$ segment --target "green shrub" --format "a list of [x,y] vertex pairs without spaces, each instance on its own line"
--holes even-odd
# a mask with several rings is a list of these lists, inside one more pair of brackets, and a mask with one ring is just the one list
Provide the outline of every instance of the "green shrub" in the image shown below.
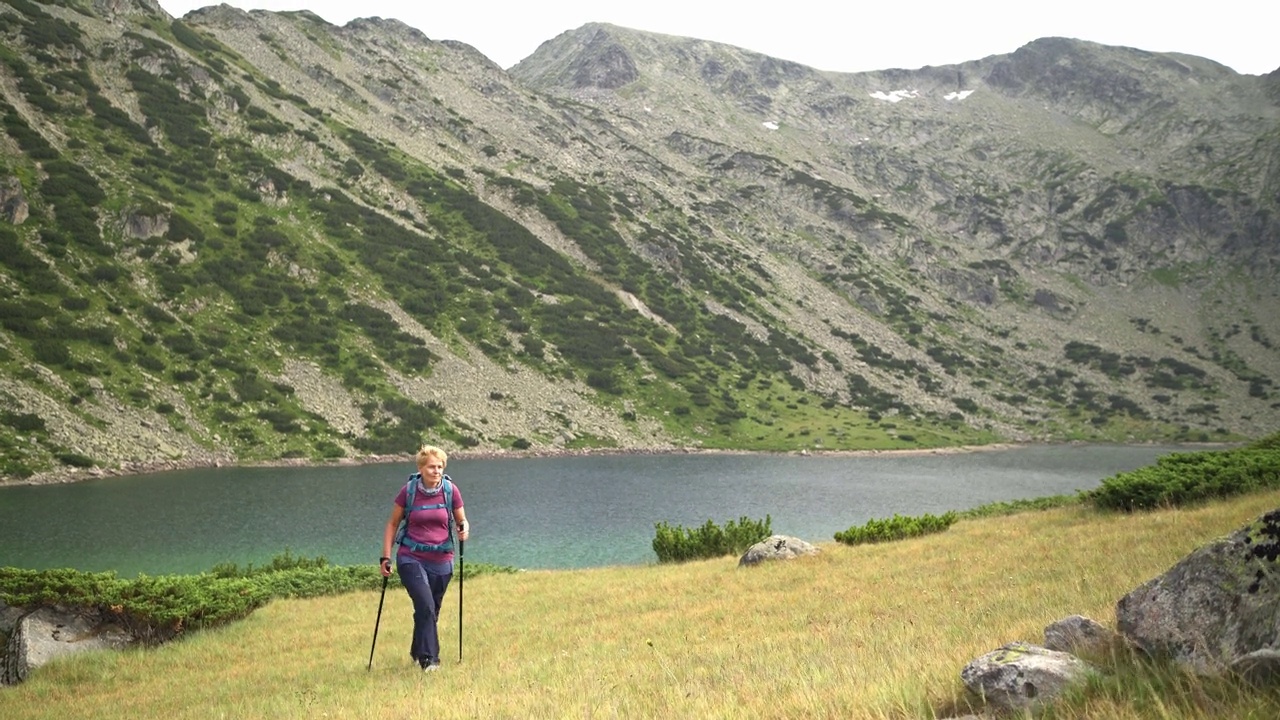
[[0,423],[7,425],[17,431],[25,433],[36,432],[42,432],[46,430],[46,424],[44,419],[38,415],[31,413],[16,413],[9,411],[0,412]]
[[70,452],[65,452],[58,455],[59,461],[65,465],[81,468],[89,468],[95,466],[95,461],[91,458],[80,453]]
[[331,441],[322,439],[315,442],[314,446],[317,456],[322,459],[336,459],[346,457],[346,452],[342,447]]
[[0,474],[20,479],[25,479],[34,475],[35,470],[25,463],[17,460],[7,459],[0,459]]
[[691,529],[669,525],[664,521],[655,524],[655,537],[651,545],[660,562],[679,562],[695,559],[711,558],[740,553],[771,535],[771,517],[767,515],[763,521],[752,520],[744,516],[737,521],[729,520],[722,529],[709,519],[702,527]]
[[[141,576],[132,580],[118,578],[114,572],[92,573],[69,569],[34,570],[0,566],[0,600],[8,605],[32,609],[49,606],[90,610],[115,619],[146,643],[157,644],[174,638],[187,631],[218,626],[242,618],[274,598],[303,598],[379,589],[383,579],[375,563],[355,566],[334,566],[322,557],[309,558],[294,555],[288,549],[265,566],[240,568],[233,563],[218,564],[211,571],[194,575]],[[466,563],[464,576],[515,572],[514,568],[483,563]]]
[[1280,432],[1278,432],[1260,439],[1246,446],[1246,449],[1263,450],[1280,450]]
[[134,580],[122,580],[113,573],[87,573],[69,569],[38,571],[6,567],[0,569],[0,598],[10,605],[26,607],[57,606],[94,610],[115,619],[145,642],[156,643],[166,641],[186,631],[219,625],[245,616],[271,598],[267,593],[250,580],[213,578],[208,576],[141,576]]
[[958,517],[965,519],[971,519],[1012,515],[1029,511],[1040,511],[1081,504],[1083,496],[1083,492],[1073,495],[1067,495],[1063,494],[1029,499],[1022,499],[1010,501],[997,501],[959,512]]
[[64,341],[54,338],[44,337],[35,339],[32,345],[32,352],[36,360],[46,365],[64,365],[71,360],[70,350]]
[[1165,507],[1175,507],[1216,498],[1222,498],[1280,486],[1280,449],[1275,448],[1276,436],[1271,436],[1249,446],[1232,450],[1176,453],[1159,458],[1155,464],[1106,478],[1099,487],[1085,493],[1085,500],[1097,508],[1127,512]]
[[946,531],[960,517],[955,511],[949,511],[939,516],[927,514],[916,517],[894,514],[892,518],[884,519],[872,519],[862,526],[853,526],[846,530],[835,533],[834,538],[841,543],[852,545],[891,541]]

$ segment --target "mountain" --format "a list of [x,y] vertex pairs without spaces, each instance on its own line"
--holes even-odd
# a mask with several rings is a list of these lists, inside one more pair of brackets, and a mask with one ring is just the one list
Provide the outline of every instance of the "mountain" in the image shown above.
[[722,44],[592,23],[549,40],[507,73],[465,43],[437,41],[398,21],[368,17],[337,28],[310,12],[246,12],[220,4],[174,19],[150,0],[7,0],[0,8],[0,113],[0,475],[11,481],[211,463],[339,460],[411,453],[423,440],[472,451],[712,448],[787,450],[924,447],[1002,441],[1232,440],[1272,431],[1280,422],[1280,283],[1280,73],[1247,77],[1206,59],[1053,38],[960,65],[850,74],[825,72]]

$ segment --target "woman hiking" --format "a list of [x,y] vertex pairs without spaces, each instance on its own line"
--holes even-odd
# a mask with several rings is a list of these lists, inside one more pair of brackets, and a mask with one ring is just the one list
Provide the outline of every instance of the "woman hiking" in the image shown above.
[[447,454],[438,447],[423,445],[416,455],[418,469],[396,495],[384,533],[380,566],[384,578],[392,574],[392,545],[398,546],[394,559],[401,582],[412,600],[414,625],[409,655],[425,671],[436,671],[440,664],[440,647],[437,626],[440,607],[453,574],[454,544],[452,528],[456,525],[458,539],[464,541],[469,537],[469,529],[460,492],[445,473]]

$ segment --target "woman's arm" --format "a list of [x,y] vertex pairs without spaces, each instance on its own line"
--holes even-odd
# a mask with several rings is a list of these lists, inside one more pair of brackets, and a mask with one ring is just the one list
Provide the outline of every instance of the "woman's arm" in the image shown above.
[[384,576],[390,575],[390,571],[392,546],[395,534],[404,515],[404,510],[400,505],[394,504],[384,531],[382,557],[388,560],[380,560],[380,565]]
[[454,515],[455,521],[458,527],[459,538],[464,541],[468,539],[469,535],[469,524],[466,518],[465,512],[465,508],[461,507],[454,508]]

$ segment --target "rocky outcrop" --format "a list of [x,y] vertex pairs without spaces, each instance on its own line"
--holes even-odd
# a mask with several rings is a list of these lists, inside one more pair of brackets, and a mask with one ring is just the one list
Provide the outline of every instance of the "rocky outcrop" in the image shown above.
[[93,0],[93,6],[96,11],[110,17],[138,14],[165,15],[164,11],[156,0]]
[[638,79],[639,72],[633,60],[626,49],[603,34],[597,36],[588,46],[591,59],[580,63],[574,70],[574,83],[581,88],[591,87],[610,90],[618,89]]
[[741,557],[739,561],[739,567],[756,565],[761,562],[773,560],[786,560],[805,555],[811,555],[819,552],[818,548],[803,540],[794,537],[781,535],[773,535],[751,546]]
[[1166,656],[1199,675],[1214,675],[1237,669],[1254,675],[1274,673],[1280,666],[1280,603],[1280,509],[1274,510],[1226,537],[1199,548],[1162,575],[1140,586],[1117,602],[1117,628],[1138,647],[1152,655]]
[[20,180],[13,176],[0,179],[0,215],[12,225],[22,225],[29,216],[29,206],[24,194]]
[[124,219],[123,232],[126,237],[137,239],[144,239],[166,235],[169,229],[169,218],[163,214],[152,215],[140,213],[127,213]]
[[[94,650],[121,649],[136,643],[138,639],[113,621],[91,612],[74,612],[46,606],[23,615],[15,623],[3,653],[3,665],[0,669],[0,684],[15,684],[26,679],[32,671],[58,657]],[[6,612],[14,610],[6,607]]]

